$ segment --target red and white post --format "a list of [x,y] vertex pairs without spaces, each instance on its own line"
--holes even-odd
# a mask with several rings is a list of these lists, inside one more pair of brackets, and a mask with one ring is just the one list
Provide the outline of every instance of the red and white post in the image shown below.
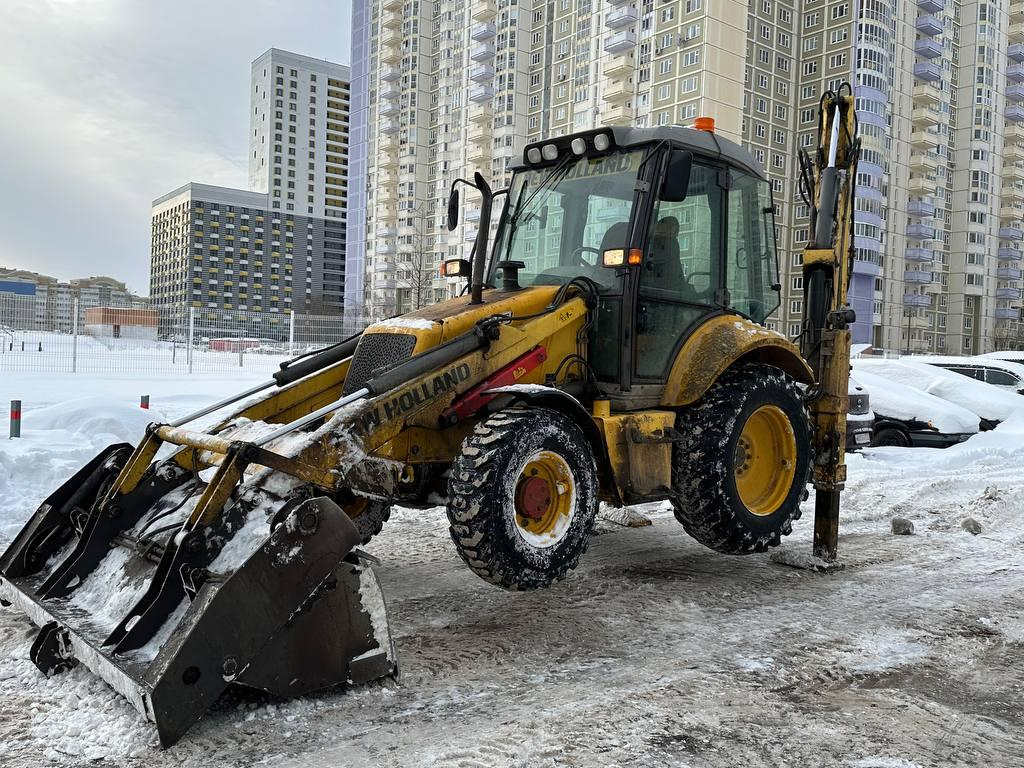
[[142,395],[140,399],[140,408],[148,410],[150,407],[150,395]]
[[10,439],[20,438],[21,434],[21,419],[22,405],[21,400],[11,400],[10,405],[10,430],[9,435]]

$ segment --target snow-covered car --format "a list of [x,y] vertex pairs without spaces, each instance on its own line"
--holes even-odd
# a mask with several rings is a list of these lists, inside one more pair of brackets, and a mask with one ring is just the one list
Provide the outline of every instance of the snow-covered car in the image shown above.
[[903,358],[915,362],[919,362],[939,367],[1018,394],[1024,394],[1024,365],[994,358],[942,356],[915,356],[911,358]]
[[1020,365],[1024,365],[1024,351],[1017,350],[1017,351],[1007,350],[1009,351],[999,351],[986,353],[975,356],[979,359],[998,360],[1014,363]]
[[846,422],[846,451],[853,451],[871,444],[874,417],[870,405],[870,397],[869,392],[865,386],[851,377],[848,388],[848,404]]
[[964,441],[979,431],[979,417],[971,411],[919,390],[857,368],[851,379],[871,392],[871,406],[874,416],[871,446],[933,447],[944,448]]
[[1014,414],[1024,409],[1024,398],[1016,394],[945,369],[919,362],[912,362],[908,357],[899,359],[858,359],[853,362],[855,375],[870,373],[932,395],[971,411],[980,419],[982,429],[991,429]]

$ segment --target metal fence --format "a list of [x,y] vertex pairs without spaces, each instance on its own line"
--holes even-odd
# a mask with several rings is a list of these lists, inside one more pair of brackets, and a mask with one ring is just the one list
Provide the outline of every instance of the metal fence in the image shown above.
[[344,340],[368,324],[337,316],[310,314],[236,311],[178,306],[143,310],[126,307],[83,308],[76,303],[64,308],[40,307],[34,297],[0,293],[0,371],[29,371],[151,374],[172,373],[210,373],[246,369],[274,371],[283,359]]

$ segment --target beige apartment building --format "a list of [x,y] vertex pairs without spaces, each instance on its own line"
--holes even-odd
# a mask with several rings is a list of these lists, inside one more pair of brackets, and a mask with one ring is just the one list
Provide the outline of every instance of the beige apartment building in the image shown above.
[[772,322],[779,331],[795,337],[802,308],[801,255],[809,230],[809,210],[799,194],[797,150],[815,150],[818,103],[824,91],[854,81],[863,148],[860,162],[851,302],[858,313],[854,339],[896,351],[974,353],[1024,342],[1020,322],[1022,216],[1024,209],[1024,54],[1024,2],[776,0],[654,0],[456,1],[356,0],[353,30],[353,189],[359,190],[350,209],[347,306],[364,306],[369,317],[385,317],[445,295],[450,288],[434,276],[440,259],[469,256],[479,215],[470,204],[461,226],[451,234],[443,226],[444,202],[452,179],[481,169],[499,187],[527,141],[605,125],[690,125],[697,116],[715,117],[718,133],[743,143],[763,165],[774,191],[783,301]]

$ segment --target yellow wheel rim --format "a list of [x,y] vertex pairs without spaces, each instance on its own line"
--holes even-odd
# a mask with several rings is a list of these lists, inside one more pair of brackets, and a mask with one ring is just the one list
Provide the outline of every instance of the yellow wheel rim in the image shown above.
[[571,469],[563,457],[551,451],[538,451],[529,457],[517,479],[514,492],[515,523],[518,533],[530,544],[539,548],[549,547],[559,542],[568,530],[575,508],[575,484]]
[[796,470],[797,449],[795,436],[789,418],[779,407],[765,404],[752,412],[745,423],[736,446],[734,471],[736,488],[743,503],[752,514],[766,517],[777,511],[791,490]]

